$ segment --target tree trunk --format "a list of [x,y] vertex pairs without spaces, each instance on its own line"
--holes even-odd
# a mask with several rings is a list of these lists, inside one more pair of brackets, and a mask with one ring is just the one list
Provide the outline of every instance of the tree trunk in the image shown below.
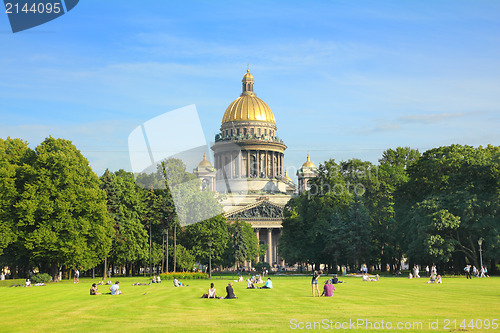
[[58,274],[57,265],[54,261],[53,263],[52,261],[50,269],[50,274],[52,278],[52,281],[57,282],[58,280]]
[[163,274],[165,271],[165,233],[162,233],[162,252],[163,254],[161,264],[162,269],[161,269]]
[[166,271],[168,274],[169,270],[169,260],[168,251],[169,247],[168,243],[169,233],[167,228],[166,241]]
[[106,281],[107,279],[107,270],[108,272],[107,265],[107,257],[105,257],[104,264],[104,270],[103,277],[103,281]]
[[175,274],[176,270],[176,224],[174,227],[174,264],[173,271]]

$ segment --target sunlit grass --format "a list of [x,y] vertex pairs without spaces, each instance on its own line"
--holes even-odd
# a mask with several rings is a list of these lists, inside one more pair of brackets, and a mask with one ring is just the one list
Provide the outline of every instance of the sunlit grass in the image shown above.
[[[330,321],[339,323],[359,320],[392,322],[394,329],[398,322],[421,322],[424,330],[405,330],[410,331],[436,331],[428,329],[429,320],[439,320],[439,329],[443,331],[444,319],[457,320],[458,326],[463,319],[495,319],[500,320],[500,278],[492,278],[467,280],[463,278],[445,278],[442,285],[427,284],[427,279],[383,278],[378,282],[362,282],[360,278],[352,277],[345,278],[347,283],[338,285],[333,298],[311,298],[311,277],[272,277],[275,289],[269,290],[246,290],[246,282],[234,283],[235,294],[240,298],[235,300],[201,299],[201,295],[207,292],[210,282],[206,280],[186,280],[187,287],[175,289],[171,281],[145,286],[132,286],[132,282],[147,282],[146,277],[120,278],[120,285],[124,295],[118,296],[103,295],[90,297],[89,292],[92,280],[83,278],[78,285],[67,281],[42,287],[18,288],[0,287],[0,320],[3,331],[10,332],[196,332],[204,331],[225,332],[255,332],[290,331],[294,324]],[[215,277],[213,280],[220,296],[225,296],[225,287],[230,280]],[[100,286],[99,290],[105,294],[110,286]],[[466,331],[477,332],[482,330],[466,327]]]

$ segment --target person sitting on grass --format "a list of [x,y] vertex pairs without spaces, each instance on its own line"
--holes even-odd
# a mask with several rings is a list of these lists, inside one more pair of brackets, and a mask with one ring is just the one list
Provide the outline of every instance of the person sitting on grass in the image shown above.
[[235,299],[237,298],[234,293],[233,286],[232,288],[233,284],[230,282],[229,281],[227,288],[226,286],[226,291],[227,295],[226,295],[225,299]]
[[210,289],[209,287],[207,298],[211,298],[213,299],[217,298],[216,293],[216,289],[213,282],[212,284],[211,282]]
[[102,294],[98,292],[98,288],[96,284],[97,283],[93,283],[90,289],[90,295],[100,295]]
[[121,295],[122,293],[119,289],[119,281],[116,281],[114,285],[113,285],[108,289],[111,291],[111,295]]
[[251,279],[248,279],[247,282],[248,282],[247,285],[247,289],[254,289],[256,288],[254,284]]
[[159,274],[156,278],[156,283],[161,283],[161,279]]
[[379,275],[377,274],[375,278],[370,278],[368,274],[369,273],[364,273],[362,277],[362,281],[368,282],[372,281],[375,282],[379,280]]
[[328,281],[325,281],[324,289],[322,294],[320,295],[323,296],[327,297],[331,297],[333,296],[333,292],[335,289],[335,288],[331,282],[331,280],[326,280]]
[[337,274],[334,274],[332,278],[331,280],[330,278],[331,283],[334,284],[344,283],[344,281],[338,280],[338,278]]
[[437,283],[442,283],[442,279],[441,275],[437,275],[436,282]]
[[436,281],[436,276],[433,274],[431,274],[430,279],[427,283],[435,283]]
[[262,276],[258,275],[257,278],[256,284],[264,283],[264,282],[261,277]]
[[26,279],[25,283],[25,287],[31,287],[31,283],[30,279]]
[[173,282],[175,287],[183,287],[184,285],[184,284],[180,282],[177,278],[174,278]]
[[273,287],[272,283],[271,278],[268,278],[264,286],[259,289],[272,289]]
[[152,283],[157,283],[157,280],[156,275],[153,275],[152,278]]
[[244,280],[242,275],[239,275],[238,282],[243,282]]

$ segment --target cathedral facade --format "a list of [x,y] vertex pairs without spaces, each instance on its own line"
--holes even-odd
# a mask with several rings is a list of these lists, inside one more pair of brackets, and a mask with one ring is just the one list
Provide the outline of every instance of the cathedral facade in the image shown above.
[[215,137],[215,141],[212,146],[214,166],[204,157],[194,172],[202,180],[203,186],[224,195],[223,203],[225,215],[228,221],[242,220],[252,225],[260,244],[267,249],[264,260],[272,266],[284,266],[285,262],[278,254],[278,240],[281,234],[284,207],[291,197],[307,189],[308,180],[316,176],[316,168],[309,158],[297,172],[299,186],[297,187],[285,171],[285,155],[286,145],[278,136],[275,118],[271,108],[255,94],[253,75],[247,70],[242,79],[242,94],[228,106],[223,116],[220,131]]

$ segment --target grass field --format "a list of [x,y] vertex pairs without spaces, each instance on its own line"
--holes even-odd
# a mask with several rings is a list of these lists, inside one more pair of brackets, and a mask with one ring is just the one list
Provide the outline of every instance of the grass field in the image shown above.
[[[337,285],[333,298],[311,298],[310,277],[272,277],[274,285],[273,290],[246,290],[246,283],[234,283],[235,294],[240,298],[235,300],[201,299],[201,294],[206,293],[210,282],[206,280],[183,281],[190,285],[183,288],[174,288],[171,280],[148,286],[132,286],[132,282],[147,282],[146,278],[120,278],[120,288],[124,294],[119,296],[102,295],[90,297],[89,290],[92,280],[83,278],[78,285],[69,280],[43,287],[17,288],[0,287],[0,329],[5,332],[209,332],[268,332],[305,330],[316,322],[316,331],[375,331],[365,324],[369,321],[375,329],[384,321],[383,328],[391,323],[392,329],[379,331],[399,331],[397,326],[399,322],[403,332],[435,332],[436,319],[438,331],[500,332],[500,327],[494,329],[493,318],[500,322],[500,278],[491,278],[467,280],[463,278],[444,278],[442,285],[426,284],[427,279],[383,278],[377,282],[363,282],[357,277],[348,277],[344,279],[347,283]],[[215,276],[213,280],[220,296],[224,296],[229,277],[219,278]],[[490,329],[477,329],[478,324],[486,325],[489,318]],[[100,292],[107,292],[108,286],[99,286]],[[360,326],[346,325],[351,321],[354,325],[366,321]],[[465,318],[466,328],[459,327]],[[468,326],[473,319],[475,327]],[[434,326],[429,329],[429,319]],[[450,321],[446,330],[446,320]]]

